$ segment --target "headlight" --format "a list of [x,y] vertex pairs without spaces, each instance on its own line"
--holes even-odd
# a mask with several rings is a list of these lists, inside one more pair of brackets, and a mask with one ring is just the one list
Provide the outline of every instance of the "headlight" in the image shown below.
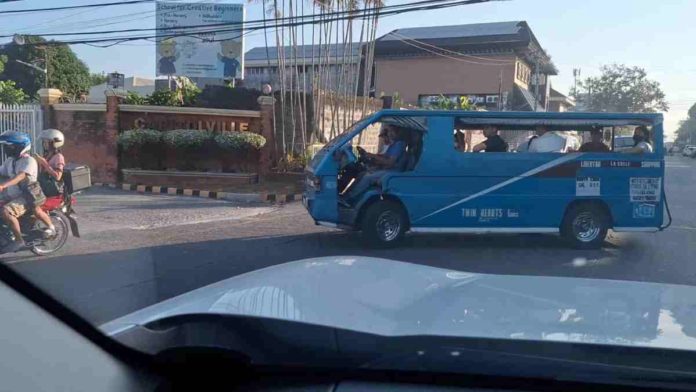
[[306,186],[312,188],[314,188],[317,192],[321,190],[321,178],[313,175],[308,175],[306,179]]

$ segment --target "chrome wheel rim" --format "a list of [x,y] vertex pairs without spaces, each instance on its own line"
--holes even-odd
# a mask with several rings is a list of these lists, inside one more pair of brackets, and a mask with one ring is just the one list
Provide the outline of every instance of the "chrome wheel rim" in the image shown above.
[[580,242],[590,242],[594,240],[598,237],[601,230],[600,224],[591,212],[585,211],[577,215],[572,222],[572,227],[574,235]]
[[70,231],[69,224],[59,217],[51,216],[53,222],[56,230],[56,234],[50,238],[43,240],[40,245],[38,245],[33,248],[36,253],[43,255],[52,253],[62,248],[66,241]]
[[399,216],[396,212],[392,211],[383,211],[379,216],[377,220],[377,232],[381,240],[387,242],[392,241],[397,238],[401,230],[401,220]]

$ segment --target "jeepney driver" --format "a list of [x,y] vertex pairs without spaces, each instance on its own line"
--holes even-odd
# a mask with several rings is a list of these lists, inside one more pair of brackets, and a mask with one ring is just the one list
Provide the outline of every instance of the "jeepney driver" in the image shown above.
[[360,147],[358,149],[360,153],[370,164],[370,168],[360,174],[351,188],[342,192],[347,194],[347,199],[359,195],[368,189],[374,182],[382,177],[388,171],[395,168],[395,166],[401,159],[406,152],[406,144],[402,139],[402,131],[400,128],[390,124],[385,124],[383,130],[387,130],[387,135],[389,142],[389,146],[383,153],[377,154],[369,153]]

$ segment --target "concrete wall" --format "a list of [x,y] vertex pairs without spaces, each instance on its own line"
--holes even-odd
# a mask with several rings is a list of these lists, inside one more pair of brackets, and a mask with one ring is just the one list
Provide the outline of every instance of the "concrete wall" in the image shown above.
[[51,127],[61,130],[65,134],[66,141],[63,151],[68,163],[85,164],[91,168],[92,182],[114,182],[116,178],[117,163],[117,149],[106,143],[106,106],[97,104],[93,105],[85,104],[57,104],[52,106],[52,122]]
[[442,57],[384,58],[375,58],[375,89],[377,94],[383,92],[388,95],[398,92],[405,103],[414,105],[418,104],[418,94],[497,94],[499,89],[500,72],[502,68],[503,76],[502,84],[503,92],[507,91],[511,95],[515,73],[516,56],[491,56],[492,59],[508,61],[501,66],[475,63],[482,60],[464,58],[460,61]]
[[262,134],[267,140],[266,146],[258,153],[245,154],[246,159],[255,162],[244,162],[244,166],[263,174],[269,170],[272,164],[273,136],[270,120],[262,118],[272,116],[272,110],[265,107],[274,105],[272,100],[261,105],[261,111],[251,111],[199,108],[191,108],[121,105],[118,96],[107,96],[107,104],[56,104],[48,105],[50,122],[49,126],[63,131],[66,137],[66,143],[63,149],[68,162],[88,165],[91,169],[93,182],[114,183],[118,181],[120,164],[118,147],[116,141],[119,132],[135,128],[150,128],[166,131],[180,128],[206,130],[217,132],[240,131],[248,131]]

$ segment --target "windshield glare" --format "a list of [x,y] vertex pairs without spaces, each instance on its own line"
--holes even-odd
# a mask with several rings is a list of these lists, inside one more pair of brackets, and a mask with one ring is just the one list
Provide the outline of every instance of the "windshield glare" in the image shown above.
[[[386,338],[414,336],[509,343],[528,341],[559,344],[558,357],[593,362],[603,355],[569,348],[631,346],[634,361],[656,349],[696,351],[696,205],[696,78],[696,57],[675,38],[695,36],[696,2],[597,1],[581,2],[451,2],[426,5],[412,2],[296,3],[274,1],[270,15],[262,2],[126,2],[102,6],[63,0],[56,2],[0,2],[4,32],[0,56],[0,261],[111,337],[140,349],[157,347],[149,333],[170,328],[210,337],[193,315],[215,315],[210,322],[227,331],[242,331],[244,320],[253,317],[271,322],[260,334],[279,327],[300,350],[326,329],[354,331]],[[385,346],[355,344],[377,359]],[[231,349],[252,351],[257,342],[250,338],[248,346]],[[503,366],[513,377],[519,368]]]

